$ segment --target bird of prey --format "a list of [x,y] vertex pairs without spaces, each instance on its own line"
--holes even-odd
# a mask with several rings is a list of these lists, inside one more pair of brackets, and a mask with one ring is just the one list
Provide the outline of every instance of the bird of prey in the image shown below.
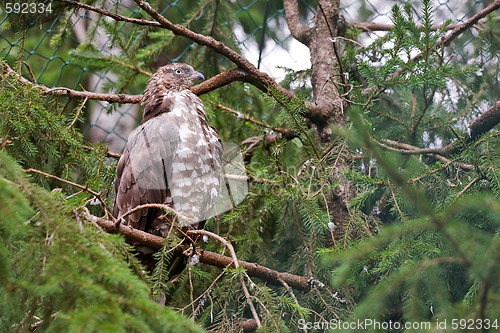
[[[154,208],[144,208],[124,217],[120,222],[155,235],[166,236],[173,222],[180,227],[199,227],[201,223],[212,215],[212,208],[220,188],[222,164],[222,145],[216,130],[208,125],[205,107],[200,99],[189,89],[196,81],[204,79],[203,75],[196,71],[189,64],[173,63],[160,68],[149,80],[141,101],[143,108],[143,123],[130,134],[122,156],[118,163],[115,184],[116,195],[112,214],[117,218],[138,206],[151,203],[166,204],[178,213],[177,219],[173,214],[165,214],[165,210]],[[133,243],[140,253],[140,247]]]

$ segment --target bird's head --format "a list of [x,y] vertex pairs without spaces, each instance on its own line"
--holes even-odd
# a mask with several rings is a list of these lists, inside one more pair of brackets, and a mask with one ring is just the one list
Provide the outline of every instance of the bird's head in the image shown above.
[[200,80],[204,80],[204,76],[200,73],[196,71],[189,65],[181,63],[173,63],[162,67],[161,66],[147,84],[149,85],[153,83],[162,85],[169,90],[178,91],[188,89],[194,85],[194,83]]
[[171,105],[171,98],[164,98],[170,90],[175,92],[189,89],[196,81],[204,79],[204,76],[200,73],[196,71],[189,65],[180,63],[173,63],[159,68],[155,74],[149,79],[140,104],[143,106],[143,122],[144,122],[162,113],[169,112]]

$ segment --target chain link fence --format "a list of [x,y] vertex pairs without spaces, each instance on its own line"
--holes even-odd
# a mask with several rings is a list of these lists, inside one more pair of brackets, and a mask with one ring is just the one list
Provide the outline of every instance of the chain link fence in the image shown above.
[[[12,66],[21,59],[21,70],[24,77],[50,88],[65,87],[77,90],[100,92],[113,85],[117,79],[117,75],[111,71],[94,71],[80,61],[76,61],[72,51],[91,38],[96,47],[105,55],[113,55],[120,51],[113,44],[112,37],[95,24],[98,20],[113,20],[80,8],[68,15],[68,10],[58,10],[54,1],[52,13],[48,13],[38,21],[29,16],[23,18],[17,14],[6,12],[5,7],[0,7],[0,58]],[[287,27],[281,1],[247,0],[230,0],[226,7],[230,9],[230,20],[221,24],[231,26],[236,45],[247,59],[279,81],[285,76],[285,67],[297,70],[308,69],[310,65],[308,49],[291,37]],[[110,107],[107,102],[92,101],[87,103],[86,117],[81,129],[91,142],[105,141],[113,152],[120,152],[123,148],[128,134],[138,124],[140,114],[138,106],[129,104],[116,106],[112,113],[108,111]],[[347,22],[373,22],[383,24],[391,24],[391,9],[394,4],[402,4],[404,1],[357,0],[353,1],[341,1],[341,10]],[[485,7],[488,0],[462,2],[458,1],[433,0],[434,20],[437,25],[448,19],[455,23],[461,23]],[[160,13],[182,25],[184,17],[192,15],[193,5],[200,6],[197,1],[160,1]],[[95,6],[129,17],[151,19],[131,0],[122,0],[115,3],[97,0]],[[194,45],[186,39],[180,39],[181,47],[177,44],[175,54],[162,53],[161,57],[167,62],[183,61]],[[466,41],[461,48],[451,51],[467,63],[471,55],[466,46],[477,38],[476,32],[471,28],[460,37]],[[316,2],[303,0],[300,5],[305,20],[314,17]],[[367,46],[373,39],[383,35],[383,30],[362,34],[362,43]],[[208,13],[202,5],[197,11],[193,21],[200,20]],[[411,1],[415,9],[415,17],[419,17],[420,1]],[[60,34],[65,26],[67,33]],[[129,93],[141,94],[140,90]],[[118,23],[124,26],[128,23]]]

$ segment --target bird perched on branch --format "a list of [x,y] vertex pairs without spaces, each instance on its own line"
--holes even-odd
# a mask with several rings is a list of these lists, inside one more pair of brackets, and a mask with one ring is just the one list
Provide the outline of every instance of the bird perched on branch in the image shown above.
[[[118,164],[115,185],[116,193],[113,214],[117,219],[140,205],[155,203],[168,205],[175,213],[156,208],[143,208],[121,218],[119,222],[156,235],[166,236],[174,223],[179,227],[200,227],[204,220],[212,215],[212,208],[219,191],[222,157],[222,145],[216,130],[208,125],[205,107],[200,99],[188,89],[197,81],[204,79],[203,75],[187,64],[175,63],[160,68],[149,80],[141,101],[143,108],[143,123],[131,133],[122,156]],[[141,252],[148,252],[137,244],[132,244]]]

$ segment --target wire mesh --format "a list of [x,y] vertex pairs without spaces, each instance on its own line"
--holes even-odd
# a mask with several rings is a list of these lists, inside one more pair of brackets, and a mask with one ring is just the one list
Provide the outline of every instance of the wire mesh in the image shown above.
[[[20,61],[26,65],[21,66],[23,76],[51,88],[60,87],[99,92],[115,83],[117,78],[112,71],[94,71],[80,61],[75,61],[73,50],[86,41],[89,24],[102,18],[95,13],[81,9],[77,10],[68,22],[64,20],[66,14],[62,11],[54,15],[49,15],[40,22],[25,20],[21,22],[19,16],[13,13],[7,14],[4,6],[0,14],[0,58],[12,65]],[[236,45],[247,59],[278,80],[284,77],[284,66],[297,70],[311,67],[307,48],[292,38],[288,30],[281,1],[247,0],[232,0],[232,27]],[[120,152],[123,148],[128,134],[138,122],[140,113],[137,106],[128,104],[115,107],[114,112],[109,113],[109,105],[105,102],[93,101],[87,105],[86,121],[82,130],[90,141],[103,141],[109,145],[111,151]],[[341,1],[341,10],[347,22],[360,21],[391,24],[391,9],[394,4],[401,4],[405,1],[358,0],[356,1]],[[470,1],[466,3],[455,1],[433,0],[435,22],[440,23],[449,18],[455,23],[460,23],[486,6],[482,0]],[[168,1],[160,1],[160,13],[171,18],[178,18],[178,23],[182,23],[182,18],[186,16],[191,8],[186,5],[186,0]],[[137,18],[150,19],[132,0],[122,0],[112,4],[110,10],[124,16]],[[118,51],[113,47],[112,37],[97,29],[95,42],[103,54],[110,55]],[[461,37],[466,40],[459,49],[453,50],[456,56],[462,57],[465,63],[471,55],[466,47],[478,37],[474,30],[469,30]],[[175,54],[161,54],[170,62],[182,61],[195,44],[182,38],[183,47]],[[315,1],[302,0],[301,7],[304,18],[309,19],[314,16]],[[63,24],[69,24],[71,33],[58,35]],[[383,32],[365,35],[364,43],[368,43]],[[201,20],[205,14],[203,6],[195,20]],[[415,8],[419,8],[419,2],[411,1]],[[229,20],[222,25],[231,25]],[[414,14],[419,17],[418,9]],[[197,4],[195,0],[188,3]],[[141,94],[141,90],[133,93]]]

